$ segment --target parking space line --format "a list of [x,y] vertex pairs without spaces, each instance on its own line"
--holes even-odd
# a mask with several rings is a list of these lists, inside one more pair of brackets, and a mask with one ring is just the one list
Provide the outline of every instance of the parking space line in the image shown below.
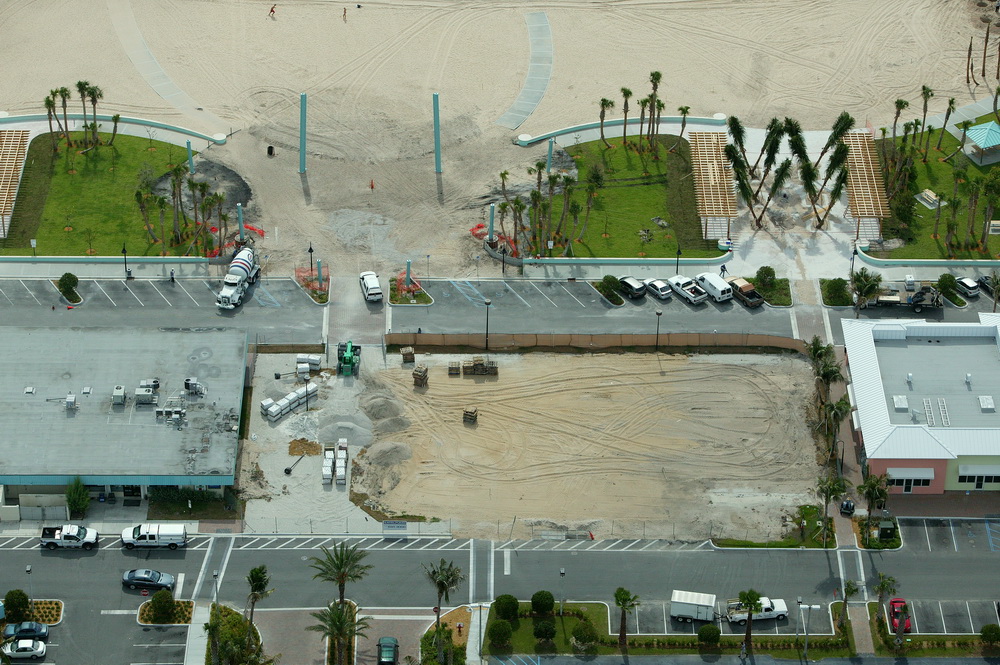
[[943,611],[943,607],[939,601],[939,612],[941,616],[942,622],[942,631],[946,633],[948,632],[948,629]]
[[663,612],[664,634],[667,634],[668,630],[667,615],[666,609],[666,605],[664,602],[662,605]]
[[586,307],[586,305],[576,298],[564,285],[560,284],[558,285],[572,298],[576,301],[583,307]]
[[200,305],[197,301],[183,286],[180,281],[175,282],[184,292],[196,305],[196,306],[200,306]]
[[932,551],[931,543],[929,537],[929,532],[926,521],[924,521],[925,533],[926,540],[929,552],[930,551]]
[[30,290],[23,282],[22,280],[18,280],[21,284],[32,297],[35,300],[36,304],[42,304],[38,300]]
[[789,313],[792,331],[792,339],[798,339],[799,337],[798,327],[794,308],[790,308]]
[[535,282],[529,282],[539,293],[543,297],[551,303],[554,307],[559,307],[553,301],[546,296],[545,295],[534,283]]
[[10,304],[13,304],[12,300],[10,299],[2,289],[0,289],[0,294],[1,294],[7,299]]
[[164,300],[169,304],[167,305],[174,306],[170,302],[159,290],[151,280],[149,283]]
[[506,281],[503,281],[505,287],[523,303],[529,307],[531,307],[531,305],[513,289],[509,285]]
[[95,284],[104,294],[112,303],[113,306],[117,306],[117,305],[113,299],[107,293],[101,286],[97,280],[93,280]]
[[178,598],[183,597],[182,593],[185,577],[185,573],[178,573],[177,578],[176,576],[175,592]]
[[973,619],[971,615],[971,608],[968,601],[966,601],[967,611],[969,618],[969,623],[970,627],[972,627],[972,632],[975,632],[974,623]]
[[511,550],[506,548],[502,550],[503,552],[503,575],[508,577],[511,573]]
[[954,530],[953,521],[949,519],[949,527],[953,541],[954,551],[958,552],[957,540],[955,536]]
[[126,281],[122,280],[119,280],[125,287],[127,291],[132,294],[139,303],[140,305],[144,307],[144,304],[138,297],[129,287]]
[[[910,617],[912,621],[912,628],[914,633],[918,633],[920,632],[918,627],[915,613],[911,612]],[[943,609],[942,611],[942,622],[943,620]],[[946,626],[944,626],[943,629],[946,630]],[[939,605],[940,608],[940,602]]]

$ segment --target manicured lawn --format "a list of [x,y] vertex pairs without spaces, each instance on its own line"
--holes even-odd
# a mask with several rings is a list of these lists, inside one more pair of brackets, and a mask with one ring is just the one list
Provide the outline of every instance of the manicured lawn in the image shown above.
[[[484,654],[488,653],[492,655],[527,654],[535,653],[542,654],[573,654],[573,649],[570,640],[573,630],[581,618],[571,615],[537,618],[520,618],[512,622],[513,633],[510,645],[502,648],[490,645],[488,639],[484,645]],[[607,623],[607,612],[605,607],[594,604],[568,605],[564,608],[581,608],[589,614],[595,614],[592,619],[600,634]],[[552,642],[541,642],[534,637],[533,632],[535,624],[542,621],[552,621],[556,627],[556,636]],[[530,603],[522,603],[522,609],[530,609]],[[603,616],[596,616],[602,607],[604,609]]]
[[[939,238],[932,238],[937,211],[916,202],[916,218],[913,229],[915,240],[903,247],[889,252],[871,252],[875,257],[896,259],[947,258],[944,245],[947,226],[953,211],[950,206],[942,205],[938,232]],[[941,151],[934,150],[940,133],[935,131],[926,163],[918,158],[915,162],[917,192],[929,189],[946,198],[952,198],[955,187],[952,164],[957,160],[945,162],[941,159],[951,153],[960,145],[958,140],[946,133],[942,141]],[[968,222],[968,198],[967,183],[959,182],[957,193],[962,202],[955,213],[958,226],[955,245],[955,259],[985,259],[1000,257],[1000,236],[988,236],[988,251],[957,248],[964,241]],[[973,238],[977,240],[981,232],[986,203],[985,198],[981,196],[973,230]],[[995,166],[980,167],[967,159],[967,179],[979,179]],[[993,119],[993,113],[977,119],[977,123]],[[900,123],[896,138],[903,131]],[[892,233],[884,233],[888,238]]]
[[[595,165],[603,170],[604,186],[598,190],[582,240],[573,244],[572,255],[582,257],[676,257],[679,237],[683,257],[719,256],[716,242],[702,239],[696,206],[688,142],[681,140],[674,154],[667,151],[677,140],[677,136],[662,136],[658,160],[649,152],[637,153],[633,148],[623,149],[621,138],[609,140],[613,147],[608,149],[599,141],[570,146],[567,151],[577,162],[579,179],[571,199],[581,204],[580,223],[582,228],[586,215],[586,178]],[[572,221],[568,215],[561,236],[556,238],[552,256],[562,256],[566,235],[572,232]],[[553,199],[553,232],[562,213],[563,197],[557,193]],[[646,229],[652,232],[651,242],[641,242],[639,232]],[[650,220],[658,216],[671,225],[664,229]],[[547,183],[543,180],[542,192],[547,198]]]
[[[120,256],[124,242],[130,256],[160,256],[163,243],[151,244],[135,200],[139,173],[147,165],[157,179],[187,155],[182,148],[146,138],[117,135],[113,146],[102,145],[84,153],[78,148],[67,150],[63,143],[58,154],[53,156],[48,134],[38,136],[31,142],[9,236],[2,244],[1,255],[31,255],[30,238],[37,238],[37,254],[42,255],[87,256]],[[167,246],[167,253],[180,256],[187,248],[189,240],[177,246]],[[150,216],[156,233],[160,236],[159,213],[154,206]],[[168,234],[172,225],[172,211],[168,208],[166,218]],[[100,134],[102,142],[110,141],[110,134]]]
[[792,303],[789,278],[776,278],[770,288],[765,288],[755,276],[743,277],[748,281],[753,284],[756,289],[764,298],[767,303],[776,306],[791,306]]

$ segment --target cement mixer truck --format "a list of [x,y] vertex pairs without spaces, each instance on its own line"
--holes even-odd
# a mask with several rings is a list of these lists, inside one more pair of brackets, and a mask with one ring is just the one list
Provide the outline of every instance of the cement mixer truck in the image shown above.
[[217,297],[217,304],[220,309],[233,309],[241,304],[249,285],[255,282],[260,274],[260,267],[255,250],[252,246],[247,246],[238,251],[232,261],[224,280],[223,287]]

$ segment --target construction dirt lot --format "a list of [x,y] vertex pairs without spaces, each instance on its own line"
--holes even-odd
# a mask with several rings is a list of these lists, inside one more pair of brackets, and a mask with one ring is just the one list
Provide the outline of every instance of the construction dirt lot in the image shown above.
[[[709,537],[772,538],[782,534],[782,515],[792,515],[798,505],[816,501],[811,491],[819,471],[807,411],[815,386],[809,363],[795,355],[723,355],[611,354],[577,355],[532,353],[488,356],[499,363],[499,376],[448,376],[448,363],[468,356],[417,354],[417,362],[429,366],[429,386],[415,389],[411,375],[413,366],[388,357],[388,369],[367,368],[359,403],[373,423],[373,442],[355,461],[352,490],[369,494],[369,502],[390,513],[451,519],[455,535],[495,538],[526,538],[565,528],[593,533],[594,537],[643,537],[695,542]],[[478,423],[463,423],[463,408],[478,407]]]

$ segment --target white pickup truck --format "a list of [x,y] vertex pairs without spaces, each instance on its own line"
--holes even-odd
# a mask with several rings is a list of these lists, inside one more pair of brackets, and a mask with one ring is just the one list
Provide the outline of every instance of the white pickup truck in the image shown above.
[[682,298],[693,304],[698,304],[707,300],[708,296],[707,292],[702,288],[692,279],[682,275],[675,275],[667,280],[673,290]]
[[[753,613],[753,620],[759,620],[770,619],[783,620],[787,618],[788,611],[785,601],[778,599],[772,599],[765,597],[761,597],[760,600],[761,611]],[[726,617],[730,623],[737,623],[740,625],[746,625],[748,618],[747,608],[737,599],[732,599],[727,601],[727,610]]]
[[81,548],[85,550],[90,550],[97,546],[99,536],[97,531],[91,528],[68,524],[60,527],[43,527],[40,540],[40,545],[51,550],[61,547],[66,548]]

